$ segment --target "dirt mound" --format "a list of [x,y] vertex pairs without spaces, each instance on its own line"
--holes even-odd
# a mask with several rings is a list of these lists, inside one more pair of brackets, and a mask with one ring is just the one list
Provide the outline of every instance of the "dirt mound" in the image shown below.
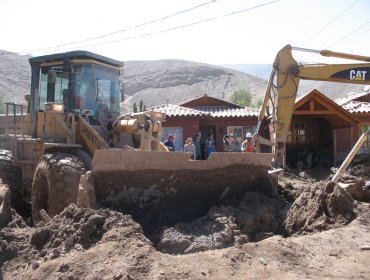
[[207,215],[197,219],[189,223],[179,223],[171,227],[166,227],[161,231],[158,244],[157,249],[163,252],[173,254],[183,254],[223,248],[235,245],[239,245],[251,241],[260,240],[273,235],[279,228],[279,213],[283,209],[284,205],[283,201],[277,196],[269,197],[261,193],[250,192],[246,194],[241,202],[236,203],[231,201],[231,205],[211,208]]
[[[151,245],[151,242],[143,235],[141,226],[134,222],[131,218],[131,216],[105,209],[96,210],[85,208],[77,208],[77,205],[72,204],[62,212],[54,217],[51,222],[47,224],[40,222],[36,228],[30,228],[23,224],[19,224],[15,216],[10,224],[0,232],[1,243],[0,254],[0,265],[6,262],[5,266],[19,267],[19,271],[25,270],[29,268],[36,269],[45,262],[63,256],[74,251],[84,251],[94,246],[99,242],[118,241],[119,238],[126,239],[134,237],[143,243]],[[116,234],[108,236],[104,235],[113,228]],[[120,236],[117,232],[125,233]]]
[[347,224],[355,218],[353,199],[346,191],[333,182],[329,181],[330,182],[319,182],[314,184],[309,188],[303,191],[301,195],[297,198],[289,210],[285,222],[285,229],[289,235],[300,234],[325,230]]
[[348,172],[350,175],[365,179],[370,180],[370,161],[369,164],[359,164],[352,167],[348,170]]
[[132,234],[142,234],[142,230],[140,226],[133,221],[129,215],[125,215],[121,213],[112,211],[108,209],[103,209],[95,210],[87,208],[78,208],[76,205],[72,204],[61,213],[53,218],[52,222],[40,227],[38,227],[32,235],[30,242],[36,248],[40,250],[48,250],[57,248],[61,251],[68,251],[80,244],[84,250],[94,245],[101,240],[104,234],[112,228],[127,227],[132,229]]

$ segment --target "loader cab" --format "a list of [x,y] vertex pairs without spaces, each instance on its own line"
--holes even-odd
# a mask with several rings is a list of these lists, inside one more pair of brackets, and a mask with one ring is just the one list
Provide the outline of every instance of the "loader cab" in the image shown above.
[[123,63],[115,60],[92,53],[84,51],[74,51],[70,52],[36,57],[29,59],[32,68],[31,91],[31,125],[32,121],[36,121],[37,112],[43,112],[46,110],[50,110],[50,106],[61,112],[78,114],[88,116],[88,120],[92,123],[96,121],[105,123],[109,119],[114,119],[119,116],[121,97],[122,95],[119,80],[120,73]]

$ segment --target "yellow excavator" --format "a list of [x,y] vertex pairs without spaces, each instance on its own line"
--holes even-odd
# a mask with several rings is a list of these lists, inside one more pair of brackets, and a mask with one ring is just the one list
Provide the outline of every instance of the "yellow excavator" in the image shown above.
[[[257,131],[253,139],[258,152],[261,145],[267,145],[272,147],[272,151],[274,155],[272,167],[285,169],[286,142],[290,126],[296,97],[300,80],[306,80],[327,81],[344,83],[363,84],[370,84],[370,57],[336,52],[325,50],[320,51],[308,49],[298,48],[287,45],[278,52],[274,62],[273,67],[268,83],[265,96],[263,102],[258,119]],[[313,63],[307,64],[299,63],[293,58],[292,51],[300,51],[314,53],[322,56],[367,62],[368,63],[334,64]],[[271,136],[268,140],[261,136],[262,129],[261,124],[266,116],[266,109],[269,103],[272,111],[269,115],[270,122],[269,131]]]
[[[212,205],[216,205],[231,197],[240,197],[247,191],[276,192],[276,185],[266,176],[273,154],[212,153],[207,160],[191,160],[191,153],[170,153],[160,141],[162,125],[166,115],[152,111],[128,115],[120,115],[120,103],[122,99],[122,86],[119,79],[124,63],[86,51],[75,51],[63,53],[29,58],[32,72],[28,114],[12,125],[14,129],[12,147],[13,163],[22,169],[23,195],[32,206],[32,216],[35,223],[44,219],[41,213],[46,213],[51,217],[59,213],[70,203],[77,203],[85,207],[103,206],[130,214],[145,226],[169,224],[180,221],[186,221],[206,213]],[[16,107],[14,103],[7,104]]]

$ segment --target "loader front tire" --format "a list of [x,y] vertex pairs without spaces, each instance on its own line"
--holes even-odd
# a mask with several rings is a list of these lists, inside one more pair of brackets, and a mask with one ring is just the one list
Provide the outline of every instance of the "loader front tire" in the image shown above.
[[40,213],[41,208],[42,209],[46,210],[49,216],[52,217],[62,212],[65,207],[72,203],[77,203],[77,199],[80,176],[86,172],[86,168],[82,161],[73,155],[64,153],[57,152],[52,154],[47,154],[42,157],[39,162],[34,175],[32,186],[32,215],[34,224],[42,220]]

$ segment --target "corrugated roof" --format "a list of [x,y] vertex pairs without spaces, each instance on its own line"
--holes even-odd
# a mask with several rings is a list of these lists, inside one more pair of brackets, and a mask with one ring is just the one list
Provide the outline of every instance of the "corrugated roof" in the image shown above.
[[342,107],[351,113],[370,113],[370,103],[368,102],[352,101],[348,101],[347,103],[342,106]]

